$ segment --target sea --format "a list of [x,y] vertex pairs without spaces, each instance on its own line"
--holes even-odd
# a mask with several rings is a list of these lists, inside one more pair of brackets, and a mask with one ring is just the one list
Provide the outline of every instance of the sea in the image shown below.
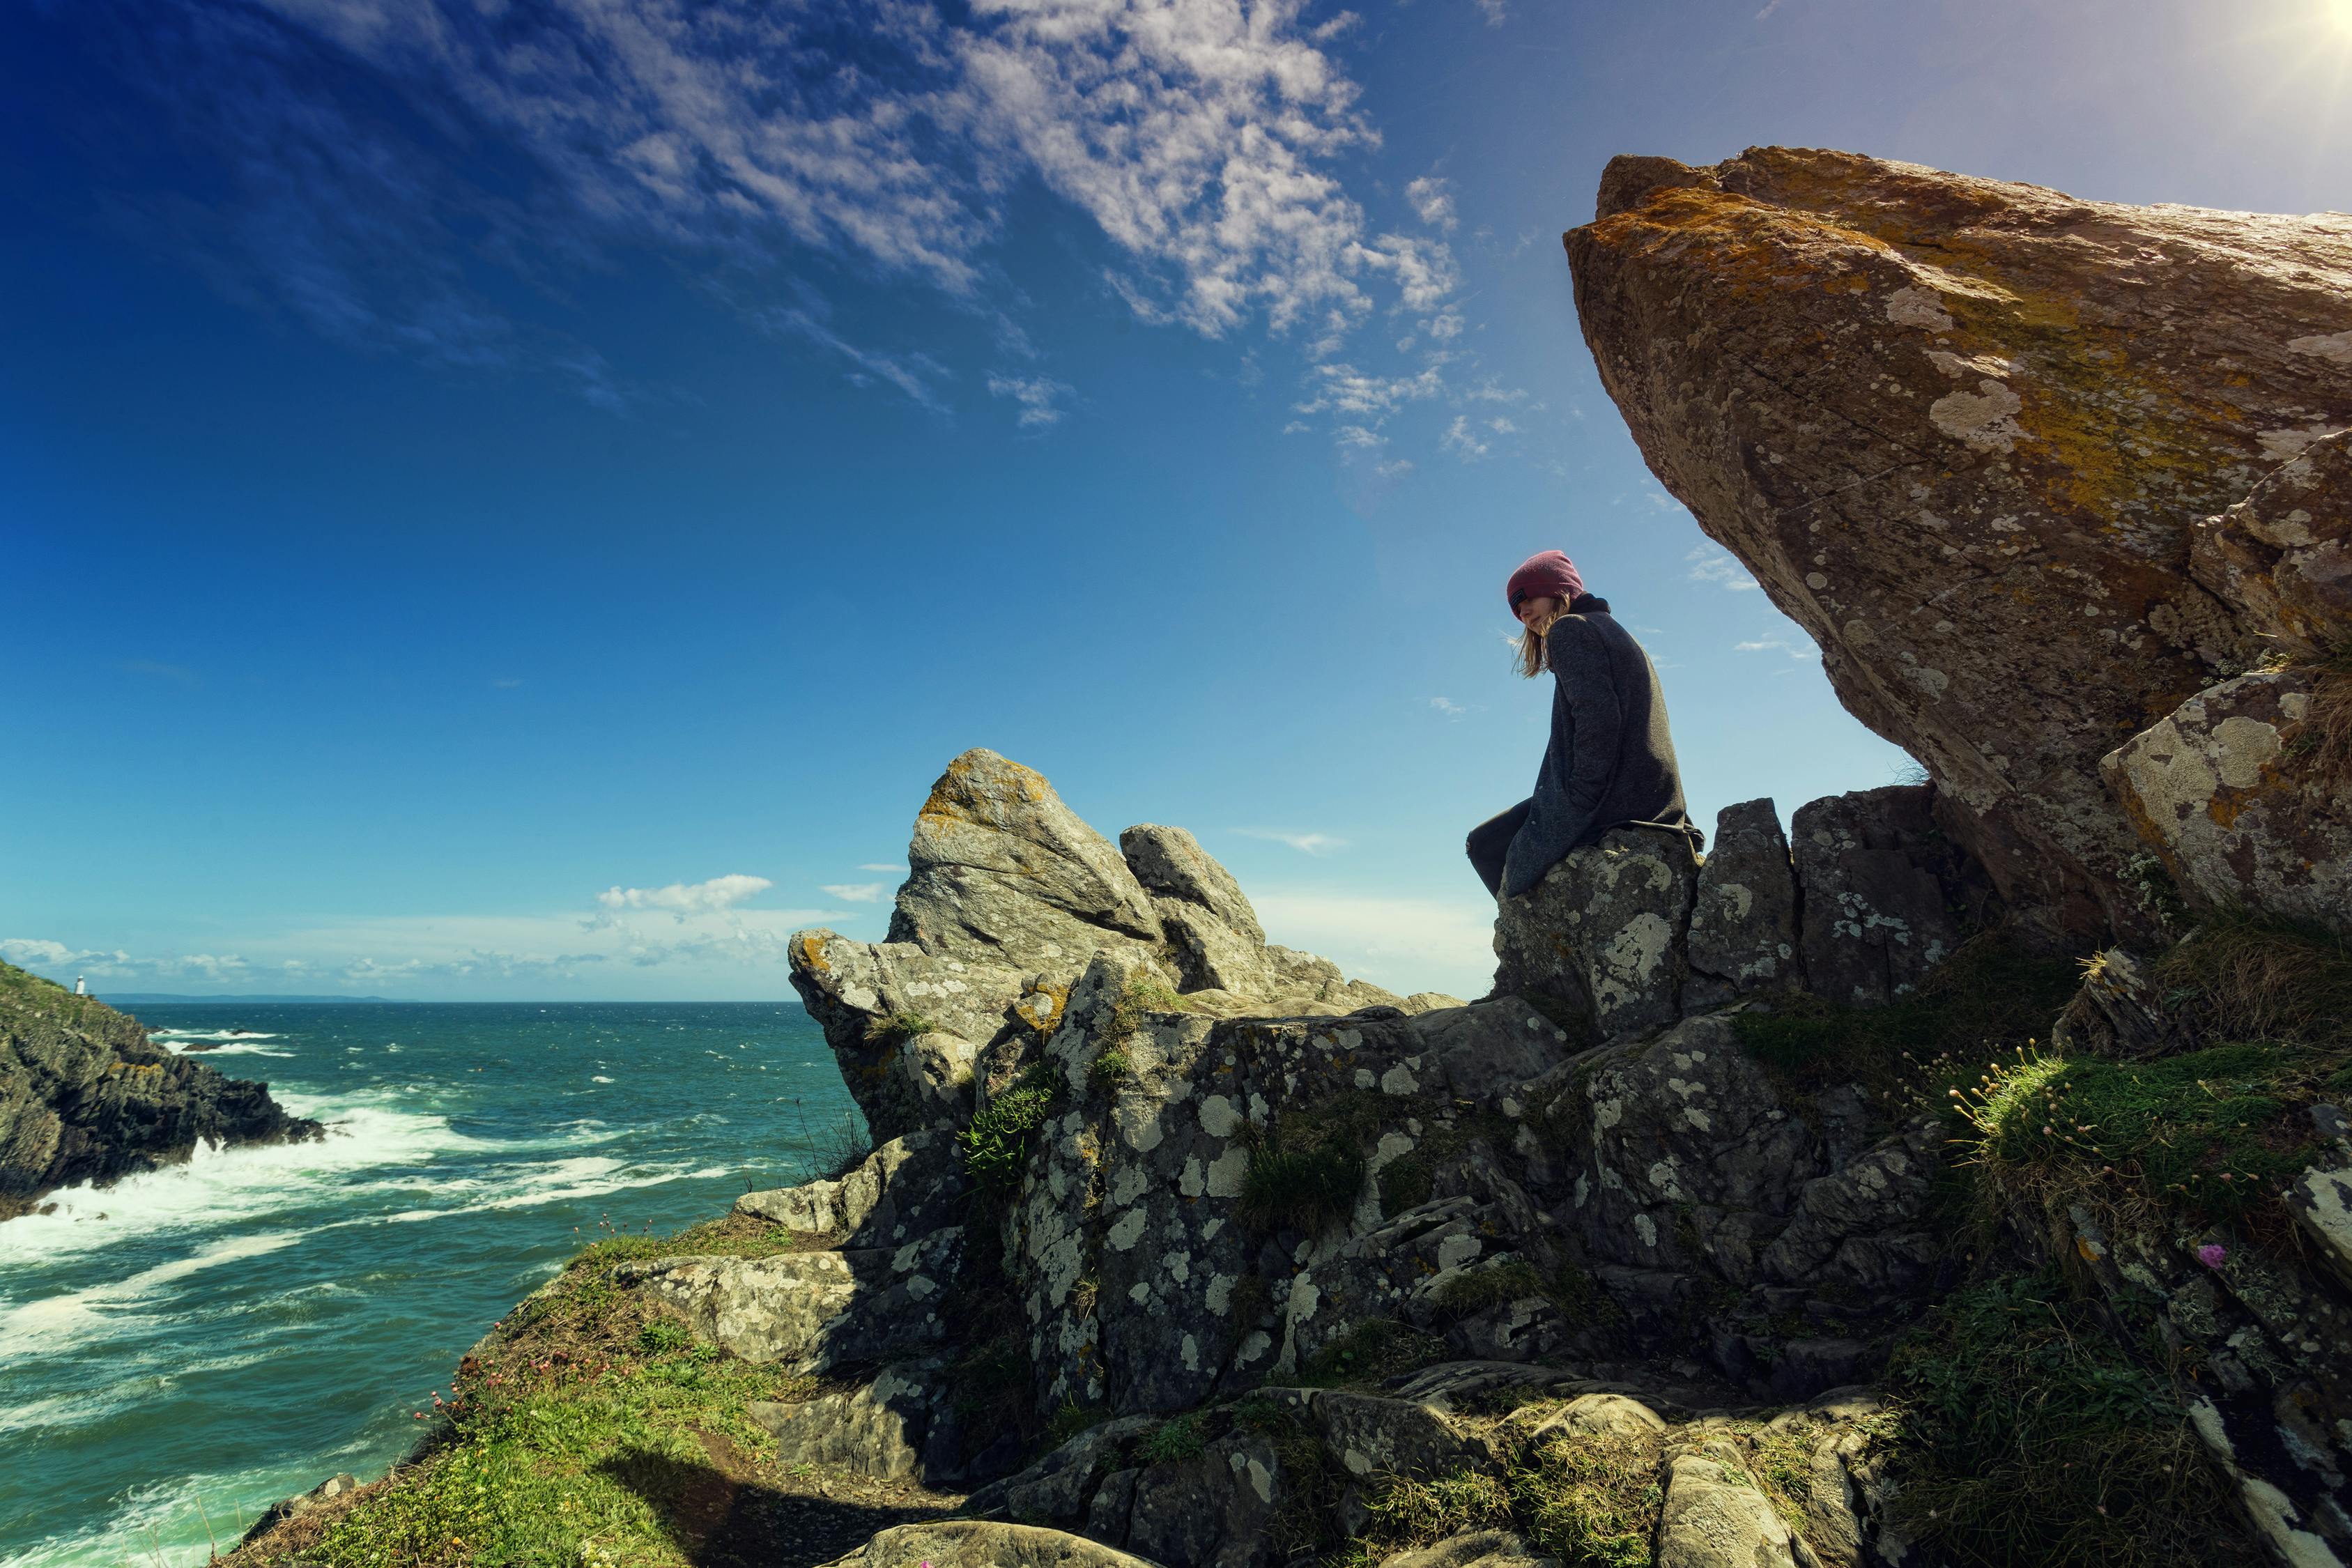
[[797,1003],[661,1005],[192,1004],[132,1008],[167,1047],[215,1047],[201,1058],[229,1077],[266,1079],[281,1105],[327,1125],[323,1142],[200,1152],[184,1166],[51,1195],[54,1210],[0,1222],[0,1563],[14,1568],[198,1564],[273,1502],[343,1471],[371,1479],[415,1443],[460,1354],[582,1245],[618,1231],[662,1233],[723,1214],[741,1192],[803,1181],[865,1132],[820,1033]]

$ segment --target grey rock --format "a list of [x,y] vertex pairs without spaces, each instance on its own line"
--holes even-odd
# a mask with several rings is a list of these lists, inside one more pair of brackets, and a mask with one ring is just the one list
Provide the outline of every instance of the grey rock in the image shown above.
[[1257,1568],[1272,1560],[1273,1546],[1268,1529],[1281,1479],[1281,1465],[1269,1440],[1260,1435],[1234,1433],[1211,1443],[1193,1459],[1148,1466],[1136,1476],[1125,1538],[1134,1551],[1171,1568]]
[[1880,1005],[1916,989],[1930,970],[1958,946],[1962,933],[1955,907],[1965,899],[1963,857],[1935,824],[1930,785],[1893,785],[1816,800],[1799,809],[1794,819],[1793,856],[1801,891],[1801,946],[1805,977],[1813,993],[1846,1004]]
[[1457,1100],[1494,1103],[1562,1064],[1580,1042],[1571,1042],[1567,1033],[1517,995],[1506,995],[1481,1002],[1423,1012],[1413,1020],[1413,1031],[1434,1063],[1437,1080]]
[[737,1212],[766,1219],[799,1232],[822,1235],[845,1234],[844,1246],[854,1247],[896,1247],[949,1223],[971,1188],[956,1155],[953,1136],[944,1128],[904,1135],[878,1146],[861,1164],[837,1180],[821,1180],[792,1188],[757,1191],[740,1195],[734,1205]]
[[2188,899],[2206,908],[2242,908],[2352,931],[2352,795],[2340,770],[2304,746],[2321,696],[2321,676],[2308,668],[2252,672],[2204,689],[2103,759],[2101,773]]
[[[876,1138],[883,1141],[922,1129],[963,1103],[950,1068],[937,1092],[931,1089],[938,1049],[912,1046],[933,1031],[971,1046],[975,1066],[982,1051],[1001,1041],[1036,1035],[1035,1016],[1052,1018],[1051,992],[1032,984],[1033,971],[1013,963],[929,953],[909,942],[863,943],[820,928],[796,932],[786,946],[792,983],[832,1048],[844,1079]],[[907,1021],[921,1020],[928,1027],[910,1037],[902,1027]],[[912,1047],[918,1060],[899,1065]]]
[[688,1256],[634,1261],[614,1266],[614,1283],[641,1290],[680,1310],[698,1335],[751,1362],[782,1363],[810,1371],[887,1360],[940,1342],[948,1331],[939,1308],[960,1263],[964,1232],[949,1226],[897,1247],[791,1254],[759,1259]]
[[1123,1544],[1132,1510],[1137,1479],[1141,1472],[1136,1468],[1125,1468],[1105,1476],[1089,1504],[1085,1532],[1091,1537],[1115,1544]]
[[1021,964],[1074,977],[1097,949],[1122,943],[1157,944],[1163,934],[1148,896],[1115,847],[1067,808],[1042,775],[986,749],[974,748],[951,761],[919,811],[909,849],[910,875],[898,895],[887,940],[913,943],[928,953],[993,963],[1017,953]]
[[1594,1393],[1577,1396],[1563,1409],[1543,1420],[1530,1434],[1530,1441],[1538,1444],[1556,1435],[1577,1439],[1603,1438],[1633,1443],[1654,1442],[1663,1439],[1668,1424],[1649,1403],[1622,1394]]
[[1119,837],[1120,850],[1139,884],[1155,899],[1170,899],[1195,906],[1218,923],[1254,946],[1263,948],[1266,940],[1254,910],[1231,874],[1202,849],[1192,834],[1181,828],[1146,824],[1129,827]]
[[900,1526],[880,1531],[858,1551],[836,1560],[824,1568],[915,1568],[927,1562],[934,1568],[1160,1568],[1155,1564],[1081,1536],[1029,1525],[986,1521],[951,1520]]
[[1709,1458],[1688,1454],[1672,1461],[1660,1522],[1655,1568],[1797,1568],[1790,1533],[1763,1494],[1743,1472]]
[[2112,947],[2085,963],[2082,984],[2053,1027],[2053,1044],[2062,1051],[2127,1058],[2156,1057],[2188,1047],[2191,1036],[2187,1018],[2168,1005],[2147,960],[2122,947]]
[[1015,1475],[981,1489],[967,1499],[967,1510],[982,1515],[1006,1513],[1025,1520],[1068,1523],[1087,1515],[1096,1474],[1113,1461],[1125,1445],[1160,1425],[1154,1416],[1130,1416],[1100,1423],[1079,1433]]
[[2242,619],[2267,640],[2298,659],[2315,659],[2352,644],[2352,431],[2340,431],[2310,443],[2295,457],[2273,468],[2239,502],[2191,530],[2189,571],[2197,580],[2239,611]]
[[1360,1480],[1387,1474],[1433,1478],[1465,1468],[1492,1468],[1494,1459],[1484,1440],[1457,1426],[1442,1405],[1423,1400],[1385,1397],[1341,1389],[1318,1393],[1311,1405],[1313,1421],[1349,1474]]
[[1867,1343],[1846,1338],[1794,1339],[1782,1345],[1772,1368],[1771,1385],[1776,1396],[1791,1400],[1806,1398],[1826,1389],[1851,1384],[1881,1359]]
[[2352,232],[2338,215],[2289,216],[2085,202],[2062,193],[1821,150],[1759,147],[1709,168],[1620,170],[1605,183],[1610,210],[1568,237],[1579,320],[1606,385],[1656,476],[1822,647],[1823,671],[1851,712],[1923,762],[1955,806],[1954,824],[2028,922],[2098,940],[2134,936],[2137,910],[2120,873],[2141,842],[2093,768],[2098,756],[2259,649],[2260,622],[2190,576],[2191,531],[2352,420],[2352,383],[2340,354],[2352,323]]
[[776,1436],[778,1462],[787,1465],[811,1462],[887,1479],[906,1479],[919,1474],[938,1395],[937,1378],[941,1363],[937,1361],[908,1367],[885,1369],[872,1383],[852,1391],[827,1393],[803,1402],[754,1402],[746,1408],[748,1416]]
[[1486,1531],[1455,1535],[1423,1548],[1393,1554],[1381,1560],[1380,1568],[1559,1568],[1559,1560],[1540,1554],[1515,1531]]
[[1529,894],[1500,902],[1495,935],[1496,994],[1550,999],[1592,1018],[1601,1038],[1623,1038],[1657,1027],[1677,1018],[1685,966],[1685,948],[1700,868],[1688,837],[1655,829],[1620,827],[1566,857]]
[[1685,1013],[1714,1006],[1756,992],[1796,988],[1801,984],[1796,885],[1790,847],[1770,798],[1763,798],[1725,807],[1718,815],[1715,834],[1700,869],[1688,937],[1688,974],[1682,1003]]

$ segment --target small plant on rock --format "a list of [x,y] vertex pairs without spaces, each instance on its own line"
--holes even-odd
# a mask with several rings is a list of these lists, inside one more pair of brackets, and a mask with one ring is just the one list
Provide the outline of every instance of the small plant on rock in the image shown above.
[[1034,1133],[1060,1105],[1063,1088],[1061,1075],[1044,1063],[1033,1064],[1011,1087],[991,1098],[988,1104],[958,1136],[969,1175],[983,1192],[1001,1197],[1016,1190],[1024,1173]]
[[1199,1457],[1205,1450],[1206,1439],[1198,1412],[1176,1417],[1158,1426],[1139,1443],[1135,1451],[1137,1458],[1147,1464],[1181,1462]]

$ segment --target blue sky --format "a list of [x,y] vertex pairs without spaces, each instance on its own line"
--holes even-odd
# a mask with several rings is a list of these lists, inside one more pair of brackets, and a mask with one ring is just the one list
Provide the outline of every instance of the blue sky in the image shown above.
[[1256,898],[1271,933],[1401,989],[1483,990],[1491,907],[1459,857],[1466,827],[1524,795],[1541,749],[1548,693],[1507,673],[1501,578],[1530,551],[1566,548],[1661,664],[1695,813],[1887,783],[1905,761],[1838,709],[1804,640],[1647,476],[1577,336],[1559,231],[1589,218],[1600,168],[1619,151],[1711,162],[1755,143],[1830,145],[2113,199],[2296,212],[2352,207],[2352,0],[2132,0],[1216,3],[579,0],[15,0],[0,5],[1,652],[16,723],[0,784],[0,955],[107,990],[359,992],[423,998],[783,996],[782,935],[807,923],[878,938],[916,805],[948,757],[980,743],[1038,767],[1102,830],[1151,819],[1191,826]]

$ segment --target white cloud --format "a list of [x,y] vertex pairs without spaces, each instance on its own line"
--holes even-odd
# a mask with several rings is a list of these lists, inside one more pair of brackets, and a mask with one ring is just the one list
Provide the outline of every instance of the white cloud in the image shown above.
[[1405,188],[1405,198],[1424,224],[1450,231],[1458,226],[1448,180],[1436,176],[1423,176],[1410,182]]
[[1308,855],[1321,855],[1345,846],[1347,840],[1318,832],[1296,832],[1268,829],[1242,828],[1232,830],[1241,837],[1281,843]]
[[1408,475],[1415,470],[1415,466],[1410,459],[1398,458],[1377,464],[1374,470],[1376,477],[1383,480],[1393,480]]
[[851,903],[869,903],[878,901],[888,888],[885,883],[868,883],[865,884],[834,884],[821,885],[820,890],[839,900]]
[[1429,700],[1430,706],[1452,719],[1457,719],[1468,713],[1471,710],[1443,696],[1435,696]]
[[992,396],[1013,398],[1022,407],[1017,422],[1022,428],[1047,428],[1061,421],[1066,411],[1054,405],[1056,398],[1074,390],[1066,384],[1048,377],[1015,377],[992,374],[986,382]]
[[765,311],[757,318],[769,328],[803,337],[847,359],[854,367],[848,374],[853,384],[865,385],[877,380],[888,383],[919,405],[940,412],[946,406],[930,382],[950,378],[950,373],[923,354],[898,355],[858,346],[842,338],[809,310],[795,308]]
[[1691,551],[1685,558],[1690,564],[1689,580],[1717,584],[1734,592],[1758,590],[1759,585],[1737,559],[1727,552],[1710,546],[1703,545]]
[[1497,416],[1488,421],[1488,428],[1497,435],[1517,434],[1519,427],[1512,421],[1506,417]]
[[1361,426],[1341,426],[1335,431],[1335,444],[1343,448],[1361,448],[1377,449],[1386,445],[1386,438]]
[[651,889],[614,886],[596,895],[597,902],[608,910],[651,910],[682,913],[703,913],[726,910],[761,893],[773,885],[769,879],[742,874],[729,874],[694,884],[677,883]]
[[1382,376],[1360,373],[1352,364],[1338,363],[1315,366],[1316,395],[1295,406],[1299,413],[1336,412],[1341,414],[1386,416],[1408,403],[1435,396],[1444,387],[1440,372],[1433,366],[1410,375]]
[[905,872],[908,868],[906,863],[902,861],[887,863],[865,863],[858,866],[856,869],[871,872]]
[[1819,658],[1818,649],[1810,644],[1794,641],[1783,634],[1774,633],[1734,644],[1734,651],[1747,653],[1778,651],[1795,660],[1808,660]]
[[1507,17],[1507,0],[1475,0],[1476,6],[1490,27],[1500,27]]
[[1489,446],[1472,432],[1467,416],[1457,415],[1441,437],[1440,444],[1443,448],[1456,452],[1465,463],[1475,461],[1488,455]]

